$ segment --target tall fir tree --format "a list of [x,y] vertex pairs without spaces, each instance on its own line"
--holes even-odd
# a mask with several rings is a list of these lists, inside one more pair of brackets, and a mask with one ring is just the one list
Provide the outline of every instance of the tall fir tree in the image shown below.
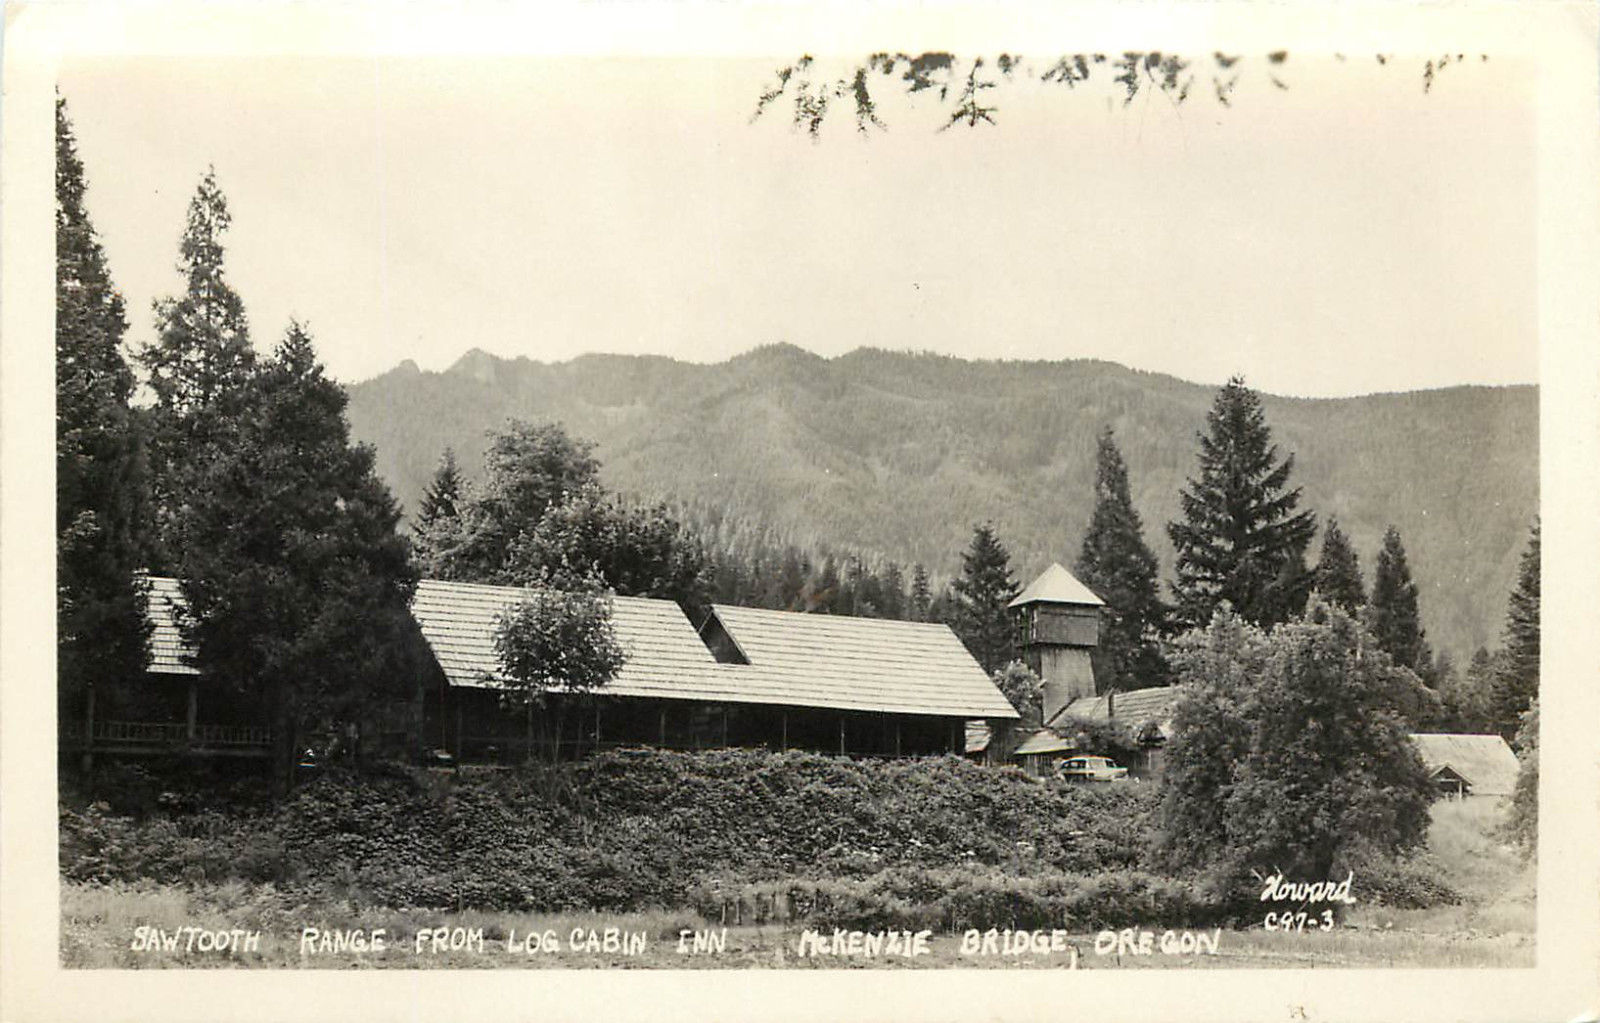
[[1375,565],[1373,586],[1370,603],[1370,626],[1378,646],[1388,654],[1395,665],[1411,669],[1419,675],[1431,676],[1432,657],[1425,640],[1425,631],[1421,623],[1417,587],[1413,581],[1399,531],[1391,525],[1386,531]]
[[931,620],[930,611],[933,599],[930,586],[930,581],[925,567],[919,562],[914,565],[912,579],[907,599],[907,616],[911,621],[924,622]]
[[138,573],[144,566],[148,524],[147,486],[141,424],[130,404],[136,382],[120,350],[127,326],[122,299],[113,286],[102,249],[85,208],[85,175],[63,99],[56,99],[56,485],[58,696],[74,702],[94,683],[131,683],[141,676],[149,659],[145,588]]
[[1508,601],[1503,658],[1495,674],[1492,697],[1496,728],[1509,739],[1515,735],[1523,714],[1538,697],[1540,670],[1540,621],[1541,553],[1540,522],[1536,519],[1531,529],[1529,540],[1521,559],[1517,584]]
[[414,558],[423,575],[430,578],[447,578],[456,559],[454,555],[463,542],[462,509],[466,503],[465,485],[452,449],[447,447],[436,470],[425,491],[411,531]]
[[1226,600],[1245,621],[1265,626],[1281,623],[1302,610],[1312,583],[1311,573],[1303,568],[1304,551],[1315,531],[1315,517],[1308,511],[1296,511],[1302,492],[1288,487],[1294,459],[1292,454],[1279,461],[1258,395],[1235,376],[1220,390],[1207,417],[1207,433],[1199,435],[1199,475],[1190,479],[1180,496],[1183,518],[1166,527],[1177,552],[1176,620],[1185,627],[1205,627],[1219,604]]
[[990,523],[976,525],[968,550],[963,552],[963,573],[953,581],[954,605],[952,609],[953,627],[969,651],[987,673],[991,674],[1009,663],[1015,656],[1015,630],[1008,604],[1018,593],[1017,581],[1011,572],[1008,553]]
[[808,570],[802,562],[800,552],[791,545],[785,548],[780,566],[774,577],[774,585],[769,606],[782,610],[800,610],[803,605],[803,591],[805,587]]
[[256,366],[243,302],[225,278],[223,238],[232,221],[213,168],[204,175],[190,204],[177,267],[185,282],[184,294],[155,303],[157,338],[137,353],[155,400],[149,418],[155,533],[155,567],[171,571],[188,540],[177,530],[178,511],[206,474],[208,463],[239,443]]
[[358,727],[378,700],[397,695],[418,668],[405,659],[412,654],[407,606],[416,581],[404,540],[397,531],[399,508],[375,473],[373,450],[350,442],[343,389],[324,376],[308,335],[296,324],[255,380],[247,414],[235,433],[237,443],[210,461],[180,512],[184,546],[180,571],[187,608],[184,625],[203,674],[237,690],[269,714],[274,727],[276,790],[287,786],[298,750],[310,734]]
[[463,498],[464,484],[453,449],[447,447],[443,453],[440,463],[424,492],[417,516],[418,527],[423,527],[440,517],[458,517],[460,504]]
[[1143,539],[1141,518],[1132,503],[1126,466],[1109,427],[1098,438],[1095,504],[1075,567],[1078,577],[1105,602],[1096,659],[1100,686],[1116,692],[1167,684],[1170,671],[1160,648],[1159,637],[1166,627],[1166,609],[1158,594],[1158,560]]
[[1330,517],[1324,531],[1320,556],[1314,571],[1314,586],[1326,601],[1339,607],[1347,613],[1354,614],[1366,603],[1365,590],[1360,571],[1357,553],[1335,518]]
[[891,560],[886,565],[882,573],[879,584],[879,596],[883,616],[890,619],[903,620],[906,616],[906,605],[905,584],[901,567],[897,562]]
[[836,560],[832,554],[827,554],[817,575],[811,584],[806,610],[824,613],[837,613],[841,581]]

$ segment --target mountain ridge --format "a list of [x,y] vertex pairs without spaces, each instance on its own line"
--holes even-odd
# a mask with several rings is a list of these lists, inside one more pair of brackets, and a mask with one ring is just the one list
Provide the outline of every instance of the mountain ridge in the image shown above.
[[[562,362],[504,359],[475,348],[447,370],[414,372],[406,365],[350,387],[352,433],[377,448],[379,471],[405,506],[413,509],[445,446],[453,447],[469,479],[479,474],[486,433],[510,418],[562,421],[570,433],[595,440],[606,484],[641,500],[667,500],[696,517],[735,522],[785,541],[872,553],[951,575],[976,521],[993,520],[1023,582],[1052,561],[1072,564],[1093,503],[1095,437],[1103,424],[1116,429],[1147,538],[1170,578],[1173,558],[1163,525],[1177,514],[1177,492],[1195,468],[1196,441],[1217,388],[1102,360],[966,360],[951,356],[865,347],[829,359],[789,344],[763,345],[719,363],[690,363],[666,357],[593,353]],[[1332,513],[1356,545],[1368,583],[1383,530],[1391,522],[1401,530],[1416,578],[1430,640],[1461,660],[1479,645],[1496,645],[1521,549],[1538,503],[1538,388],[1526,385],[1469,385],[1348,397],[1262,396],[1279,455],[1296,454],[1294,483],[1322,525]]]

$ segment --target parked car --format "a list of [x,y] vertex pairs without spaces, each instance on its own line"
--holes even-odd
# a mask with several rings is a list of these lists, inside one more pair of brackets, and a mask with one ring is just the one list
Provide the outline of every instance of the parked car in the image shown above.
[[1058,778],[1070,781],[1103,781],[1107,782],[1123,780],[1128,777],[1128,769],[1103,756],[1083,755],[1066,758],[1058,763],[1056,770]]

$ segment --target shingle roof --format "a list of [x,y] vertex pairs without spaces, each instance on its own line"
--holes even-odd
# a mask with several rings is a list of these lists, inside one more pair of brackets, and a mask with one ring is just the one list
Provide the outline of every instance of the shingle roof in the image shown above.
[[1099,606],[1103,605],[1103,601],[1059,563],[1053,563],[1009,603],[1010,608],[1036,602],[1066,603]]
[[723,665],[734,677],[776,688],[784,697],[781,702],[867,711],[1008,719],[1018,718],[1017,713],[946,625],[766,610],[716,605],[713,612],[749,660],[750,665]]
[[[718,688],[714,679],[718,665],[677,604],[672,601],[633,597],[613,597],[612,625],[627,661],[605,689],[610,694],[626,696],[658,696],[705,699]],[[413,598],[412,611],[424,637],[451,685],[490,688],[500,684],[500,665],[493,645],[496,617],[521,601],[525,591],[518,588],[422,579]]]
[[1418,733],[1410,735],[1431,775],[1448,766],[1468,782],[1474,794],[1493,795],[1510,795],[1514,789],[1520,765],[1514,753],[1500,735],[1432,733]]
[[[606,688],[608,695],[765,704],[960,717],[1016,718],[1014,710],[946,626],[717,606],[718,618],[751,660],[749,665],[718,663],[674,601],[614,596],[612,621],[627,661]],[[523,589],[422,579],[413,598],[411,613],[451,685],[490,688],[501,684],[493,640],[496,616],[522,599]],[[177,580],[152,576],[149,605],[152,622],[152,672],[199,674],[181,659],[186,650],[172,612],[184,602]]]
[[1071,740],[1063,738],[1048,730],[1042,730],[1035,733],[1022,743],[1012,752],[1012,756],[1074,751],[1077,744]]
[[1108,721],[1112,712],[1118,721],[1135,724],[1153,720],[1165,727],[1171,716],[1177,699],[1181,692],[1177,687],[1166,686],[1148,688],[1117,693],[1112,696],[1083,697],[1072,701],[1062,708],[1047,725],[1058,726],[1070,717],[1094,721]]
[[184,656],[191,652],[181,635],[175,617],[175,610],[186,605],[177,579],[165,577],[148,577],[148,613],[153,626],[150,638],[151,658],[149,672],[164,674],[199,675],[199,670],[185,662]]

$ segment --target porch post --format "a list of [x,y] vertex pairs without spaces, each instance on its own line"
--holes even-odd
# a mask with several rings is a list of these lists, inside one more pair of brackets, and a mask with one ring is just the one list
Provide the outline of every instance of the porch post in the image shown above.
[[842,713],[839,718],[839,754],[844,756],[846,743],[845,738],[845,719]]
[[783,751],[787,751],[787,709],[781,711],[781,746]]
[[666,747],[666,725],[667,711],[666,704],[663,702],[659,710],[658,731],[658,747]]
[[195,676],[190,676],[187,691],[186,729],[187,740],[191,744],[195,741],[197,729],[197,685]]
[[894,720],[894,747],[895,755],[898,759],[902,755],[901,736],[901,724],[900,720],[897,716]]

